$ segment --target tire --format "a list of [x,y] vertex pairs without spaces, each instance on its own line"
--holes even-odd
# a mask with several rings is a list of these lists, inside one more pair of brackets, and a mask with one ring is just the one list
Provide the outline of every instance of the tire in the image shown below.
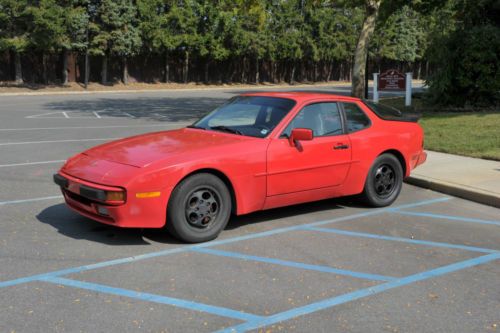
[[231,213],[231,195],[225,183],[219,178],[214,175],[206,173],[200,173],[189,177],[180,182],[173,191],[167,207],[167,217],[166,228],[171,235],[184,242],[193,243],[203,242],[215,239],[228,223]]
[[382,154],[376,159],[371,167],[367,176],[363,192],[361,196],[364,203],[373,207],[383,207],[391,205],[398,197],[402,187],[403,175],[403,170],[400,162],[393,154]]

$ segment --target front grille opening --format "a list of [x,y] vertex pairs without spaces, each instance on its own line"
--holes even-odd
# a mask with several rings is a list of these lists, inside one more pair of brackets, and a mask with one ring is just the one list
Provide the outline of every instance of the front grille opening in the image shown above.
[[90,207],[93,202],[93,201],[77,194],[72,192],[68,191],[65,190],[65,194],[73,200],[74,200],[82,204]]

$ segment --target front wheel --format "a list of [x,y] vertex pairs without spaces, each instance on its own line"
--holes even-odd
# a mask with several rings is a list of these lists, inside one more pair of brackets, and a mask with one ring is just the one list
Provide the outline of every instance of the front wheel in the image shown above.
[[231,211],[231,197],[228,188],[221,179],[211,174],[205,173],[201,173],[188,177],[176,186],[169,201],[167,209],[167,222],[166,227],[170,234],[179,239],[186,242],[193,243],[208,241],[216,238],[225,227],[230,217]]
[[403,178],[403,170],[400,162],[393,154],[384,154],[377,157],[369,171],[362,196],[363,201],[367,204],[374,207],[384,207],[393,203],[396,199],[401,191]]

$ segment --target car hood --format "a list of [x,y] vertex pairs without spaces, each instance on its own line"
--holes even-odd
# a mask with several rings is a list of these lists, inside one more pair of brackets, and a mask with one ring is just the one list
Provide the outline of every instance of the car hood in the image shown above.
[[250,140],[254,138],[232,135],[220,132],[202,130],[198,129],[183,128],[183,129],[150,133],[118,140],[94,147],[82,153],[93,158],[136,167],[145,167],[155,162],[169,158],[174,155],[194,153],[198,150],[205,150],[209,148],[218,147],[225,145],[233,144],[239,141]]

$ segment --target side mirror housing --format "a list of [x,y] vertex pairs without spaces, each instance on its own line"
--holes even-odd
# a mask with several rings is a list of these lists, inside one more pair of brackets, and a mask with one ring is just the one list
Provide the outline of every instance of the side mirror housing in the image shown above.
[[313,138],[313,132],[311,129],[305,128],[296,128],[292,130],[290,135],[288,139],[291,147],[297,146],[296,145],[296,141],[311,141]]

